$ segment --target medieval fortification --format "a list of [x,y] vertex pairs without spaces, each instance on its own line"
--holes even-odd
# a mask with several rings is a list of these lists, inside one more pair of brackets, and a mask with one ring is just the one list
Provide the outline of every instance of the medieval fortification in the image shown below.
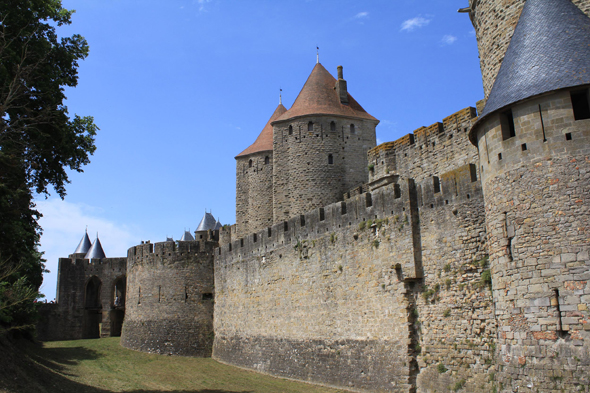
[[485,99],[400,139],[376,146],[375,128],[379,122],[351,97],[340,66],[335,78],[318,62],[290,110],[280,104],[254,143],[236,157],[236,225],[222,228],[208,212],[195,233],[176,242],[146,243],[130,248],[126,258],[105,258],[85,237],[74,254],[60,260],[57,303],[44,308],[39,334],[42,339],[68,339],[121,335],[122,346],[148,352],[194,356],[212,356],[218,361],[279,376],[360,391],[383,392],[590,392],[590,33],[590,0],[471,0],[465,9],[474,25],[478,42]]

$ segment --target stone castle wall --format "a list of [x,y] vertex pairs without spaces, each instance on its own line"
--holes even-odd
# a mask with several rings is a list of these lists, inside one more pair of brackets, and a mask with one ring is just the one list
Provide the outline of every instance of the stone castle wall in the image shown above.
[[147,352],[191,356],[210,356],[213,339],[213,305],[214,301],[213,254],[217,242],[205,240],[201,241],[149,243],[129,248],[127,268],[128,273],[126,314],[121,342],[124,347]]
[[273,185],[272,181],[273,173],[273,151],[257,152],[244,157],[237,157],[236,162],[236,223],[239,232],[237,236],[249,234],[263,228],[272,225],[273,221]]
[[[216,254],[215,269],[216,293],[214,359],[276,375],[349,388],[406,392],[417,382],[421,389],[443,389],[464,379],[473,392],[491,390],[487,371],[492,367],[496,330],[489,287],[482,283],[482,273],[487,270],[485,225],[481,183],[473,175],[473,163],[458,154],[455,171],[440,174],[441,189],[435,193],[433,178],[425,176],[419,181],[400,175],[387,175],[388,182],[373,185],[373,191],[352,196],[347,200],[312,210],[222,246]],[[456,137],[467,139],[464,130]],[[439,372],[439,364],[444,364],[445,373]]]
[[449,172],[458,167],[471,163],[477,163],[477,149],[471,144],[466,136],[477,116],[475,108],[468,107],[445,118],[442,123],[438,122],[428,127],[422,127],[396,141],[384,143],[368,151],[368,160],[371,169],[369,173],[369,182],[374,182],[391,174],[398,174],[420,181],[427,177],[438,176],[443,173]]
[[[115,283],[120,282],[124,285],[126,272],[126,258],[83,259],[84,254],[74,254],[67,258],[60,258],[58,268],[59,272],[57,290],[56,303],[43,305],[41,310],[42,320],[37,329],[37,338],[44,341],[53,340],[64,340],[106,337],[120,334],[120,324],[123,318],[117,316],[114,307],[115,293],[114,289]],[[98,290],[99,296],[97,304],[87,304],[87,286],[89,281],[94,278],[101,282]]]
[[[376,144],[375,121],[341,118],[334,116],[310,116],[274,124],[273,145],[274,163],[273,174],[273,222],[276,223],[341,199],[344,192],[367,181],[368,175],[366,152]],[[308,131],[309,122],[313,122],[312,131]]]
[[512,106],[516,136],[508,138],[502,136],[502,117],[498,114],[490,116],[479,128],[477,138],[479,146],[486,205],[486,217],[496,312],[499,328],[499,365],[498,382],[508,389],[527,384],[541,391],[574,391],[589,384],[590,366],[589,348],[590,334],[590,314],[587,307],[590,302],[590,239],[587,234],[590,223],[590,119],[575,121],[569,92],[564,90]]
[[[497,75],[521,13],[525,0],[468,0],[472,10],[471,19],[475,28],[478,45],[481,70],[482,72],[485,97],[487,99]],[[584,12],[590,16],[590,0],[571,0]]]

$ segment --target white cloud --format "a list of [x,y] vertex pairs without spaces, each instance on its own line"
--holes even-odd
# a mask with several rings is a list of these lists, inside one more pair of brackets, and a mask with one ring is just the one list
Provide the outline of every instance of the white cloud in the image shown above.
[[369,14],[368,12],[361,12],[357,14],[356,14],[354,18],[359,19],[367,18]]
[[40,251],[44,251],[44,257],[50,273],[44,275],[44,282],[40,290],[50,300],[54,298],[57,279],[58,262],[59,258],[66,257],[74,251],[82,237],[87,225],[90,239],[94,241],[97,231],[104,250],[107,257],[126,257],[127,249],[138,243],[139,234],[137,230],[132,229],[126,226],[100,217],[102,210],[88,205],[71,203],[57,198],[37,201],[37,208],[43,215],[39,222],[43,230],[40,242]]
[[419,16],[414,18],[404,21],[401,26],[401,31],[408,31],[410,32],[418,28],[424,27],[430,23],[431,19],[427,19],[423,17]]
[[457,37],[450,35],[444,35],[442,39],[442,43],[446,45],[451,45],[455,42],[457,41]]
[[199,12],[201,12],[205,11],[205,4],[210,2],[213,0],[196,0],[196,1],[199,6]]

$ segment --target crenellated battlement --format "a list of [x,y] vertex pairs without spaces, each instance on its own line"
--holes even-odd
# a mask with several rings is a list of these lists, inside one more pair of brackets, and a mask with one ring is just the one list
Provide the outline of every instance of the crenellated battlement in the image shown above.
[[214,249],[217,245],[218,231],[208,231],[205,239],[190,241],[170,241],[153,243],[148,242],[129,248],[127,257],[129,270],[137,264],[152,264],[156,263],[167,264],[173,264],[177,262],[190,260],[196,262],[203,260],[213,255]]

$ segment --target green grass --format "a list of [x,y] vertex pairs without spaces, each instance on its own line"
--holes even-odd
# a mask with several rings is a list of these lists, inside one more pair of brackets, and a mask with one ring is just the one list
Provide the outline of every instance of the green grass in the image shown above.
[[39,345],[26,344],[23,351],[18,354],[13,353],[13,361],[4,365],[13,371],[0,378],[0,392],[25,392],[54,392],[77,393],[122,392],[145,393],[157,392],[220,393],[238,392],[243,393],[309,392],[314,393],[343,392],[344,391],[276,378],[221,364],[210,358],[205,359],[148,354],[129,350],[120,346],[118,337],[105,339],[50,342]]

